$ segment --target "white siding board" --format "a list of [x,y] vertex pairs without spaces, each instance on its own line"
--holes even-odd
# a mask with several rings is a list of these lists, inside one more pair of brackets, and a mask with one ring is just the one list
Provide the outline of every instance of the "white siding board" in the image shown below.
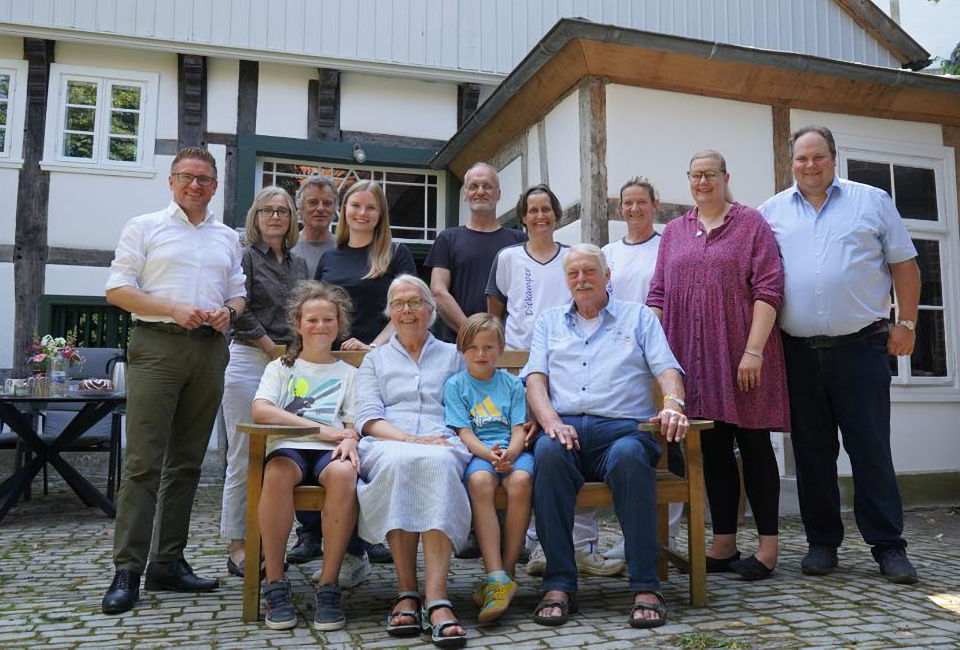
[[403,61],[412,62],[410,55],[410,42],[413,37],[410,10],[411,9],[409,0],[399,0],[393,7],[392,16],[389,24],[391,39],[385,44],[390,46],[389,61]]
[[287,8],[283,16],[285,17],[287,38],[285,50],[300,53],[305,53],[304,22],[303,18],[306,14],[304,0],[288,0]]
[[210,3],[202,3],[195,5],[191,27],[192,27],[192,40],[195,42],[206,43],[210,43],[212,39],[212,24],[213,20],[212,7]]
[[76,0],[74,7],[74,28],[84,30],[95,30],[96,23],[95,18],[96,7],[93,0]]
[[136,9],[136,24],[134,33],[132,35],[137,37],[148,38],[154,36],[156,15],[153,9],[154,3],[150,0],[137,0]]
[[409,38],[410,42],[409,49],[409,62],[418,65],[427,65],[427,36],[428,16],[426,0],[412,0],[410,3],[410,9]]
[[211,26],[209,39],[211,44],[221,44],[229,41],[231,26],[229,6],[229,0],[211,0],[211,12],[213,17],[211,21]]
[[116,16],[117,18],[117,6],[115,0],[96,0],[95,21],[97,31],[112,33],[117,31]]
[[457,64],[460,69],[472,69],[483,70],[483,65],[480,47],[482,31],[481,19],[482,21],[481,2],[461,7],[457,14],[459,41]]
[[116,20],[115,29],[117,33],[135,33],[136,29],[136,11],[137,7],[135,2],[124,1],[116,3]]

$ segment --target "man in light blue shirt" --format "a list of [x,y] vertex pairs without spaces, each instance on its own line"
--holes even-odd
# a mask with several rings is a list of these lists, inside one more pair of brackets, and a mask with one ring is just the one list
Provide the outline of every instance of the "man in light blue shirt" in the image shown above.
[[[534,505],[537,532],[547,560],[543,583],[544,595],[534,613],[534,621],[546,625],[561,625],[576,608],[577,573],[572,535],[576,494],[586,480],[603,480],[610,487],[624,536],[631,591],[635,593],[630,625],[636,627],[654,627],[665,624],[666,613],[656,569],[656,467],[661,451],[653,436],[636,428],[639,422],[658,416],[667,440],[682,440],[689,426],[683,411],[683,386],[681,372],[657,318],[645,305],[614,300],[605,292],[610,275],[602,250],[592,244],[578,244],[572,247],[562,265],[573,302],[543,312],[537,321],[528,361],[520,376],[526,380],[529,405],[544,434],[535,442]],[[662,411],[653,401],[651,380],[656,377],[665,395]]]
[[[828,128],[810,125],[794,133],[789,144],[796,183],[759,207],[772,227],[780,247],[785,277],[785,297],[780,316],[791,406],[792,443],[796,460],[799,502],[810,549],[800,565],[806,575],[824,575],[837,566],[837,551],[843,537],[836,463],[839,451],[838,426],[853,470],[857,524],[887,580],[898,583],[916,583],[916,572],[906,556],[901,502],[890,450],[890,376],[888,355],[909,355],[913,352],[920,284],[916,250],[891,198],[880,189],[836,177],[836,144]],[[897,298],[897,321],[889,324],[891,283]]]

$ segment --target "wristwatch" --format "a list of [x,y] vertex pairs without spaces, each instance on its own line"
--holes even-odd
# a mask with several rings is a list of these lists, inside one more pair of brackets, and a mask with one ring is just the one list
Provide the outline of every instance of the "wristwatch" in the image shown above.
[[225,304],[224,306],[228,311],[230,315],[229,320],[230,326],[234,325],[237,317],[237,311],[232,306]]
[[916,322],[914,320],[904,319],[897,319],[895,324],[903,327],[911,331],[915,331],[916,326]]
[[665,408],[668,401],[672,401],[678,405],[681,409],[685,410],[685,401],[681,398],[672,394],[668,393],[663,396],[663,404]]

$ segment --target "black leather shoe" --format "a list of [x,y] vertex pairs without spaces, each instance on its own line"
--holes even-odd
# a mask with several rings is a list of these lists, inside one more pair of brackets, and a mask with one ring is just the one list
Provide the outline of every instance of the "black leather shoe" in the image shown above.
[[734,554],[726,558],[714,558],[710,556],[706,556],[706,562],[705,564],[707,573],[721,573],[736,572],[732,565],[733,563],[741,561],[741,552],[737,550]]
[[116,571],[112,582],[103,598],[101,607],[103,614],[120,614],[132,610],[139,598],[140,574],[132,570],[122,569]]
[[292,564],[303,564],[322,556],[323,552],[322,547],[322,538],[311,532],[302,531],[298,531],[297,542],[287,553],[286,560]]
[[147,565],[145,585],[145,589],[154,591],[165,590],[180,592],[207,592],[216,590],[219,586],[219,580],[197,577],[184,558],[176,561],[166,562],[152,562]]
[[874,554],[879,564],[881,574],[885,576],[888,581],[898,584],[912,584],[918,582],[917,572],[907,557],[905,550],[898,548],[888,548],[875,552]]
[[829,546],[821,545],[810,545],[807,554],[801,561],[801,570],[803,574],[816,576],[829,574],[838,565],[837,549]]
[[372,544],[367,550],[368,559],[371,563],[378,564],[389,564],[393,563],[393,557],[389,548],[383,544]]

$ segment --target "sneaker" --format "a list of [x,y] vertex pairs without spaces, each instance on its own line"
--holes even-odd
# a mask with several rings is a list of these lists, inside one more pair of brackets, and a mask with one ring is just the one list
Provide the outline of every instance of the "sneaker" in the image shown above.
[[624,541],[622,537],[613,547],[602,553],[602,558],[609,560],[618,560],[622,561],[625,560]]
[[393,564],[393,559],[392,554],[389,548],[385,544],[378,543],[370,546],[367,550],[367,555],[371,563],[380,564]]
[[[358,556],[347,553],[345,555],[339,572],[338,581],[339,586],[343,589],[347,589],[355,587],[365,580],[369,575],[372,569],[366,555]],[[322,570],[318,570],[313,573],[312,578],[315,582],[319,582]]]
[[346,626],[346,617],[343,610],[341,589],[337,585],[328,584],[316,588],[315,603],[316,607],[315,616],[312,626],[316,631],[329,631],[341,629]]
[[322,556],[322,538],[314,533],[305,531],[298,531],[296,544],[288,551],[286,560],[291,564],[303,564]]
[[837,549],[830,546],[822,545],[810,545],[807,554],[801,561],[801,570],[803,574],[816,576],[829,574],[838,565]]
[[531,551],[529,559],[526,564],[526,571],[529,576],[539,577],[544,574],[546,566],[546,561],[542,546],[538,545]]
[[880,567],[881,574],[885,576],[888,581],[898,584],[912,584],[918,582],[917,572],[907,557],[905,550],[900,548],[888,548],[881,551],[874,552]]
[[517,583],[506,574],[499,577],[488,576],[483,592],[483,604],[478,615],[478,622],[482,624],[492,622],[501,616],[508,608],[517,590]]
[[291,600],[291,594],[289,582],[285,580],[278,580],[266,583],[263,590],[266,605],[265,626],[272,630],[282,630],[294,628],[297,623],[297,615]]
[[598,553],[595,551],[581,551],[575,553],[575,558],[577,569],[580,574],[592,576],[615,576],[620,574],[625,568],[625,563],[623,560],[609,559],[605,559]]

